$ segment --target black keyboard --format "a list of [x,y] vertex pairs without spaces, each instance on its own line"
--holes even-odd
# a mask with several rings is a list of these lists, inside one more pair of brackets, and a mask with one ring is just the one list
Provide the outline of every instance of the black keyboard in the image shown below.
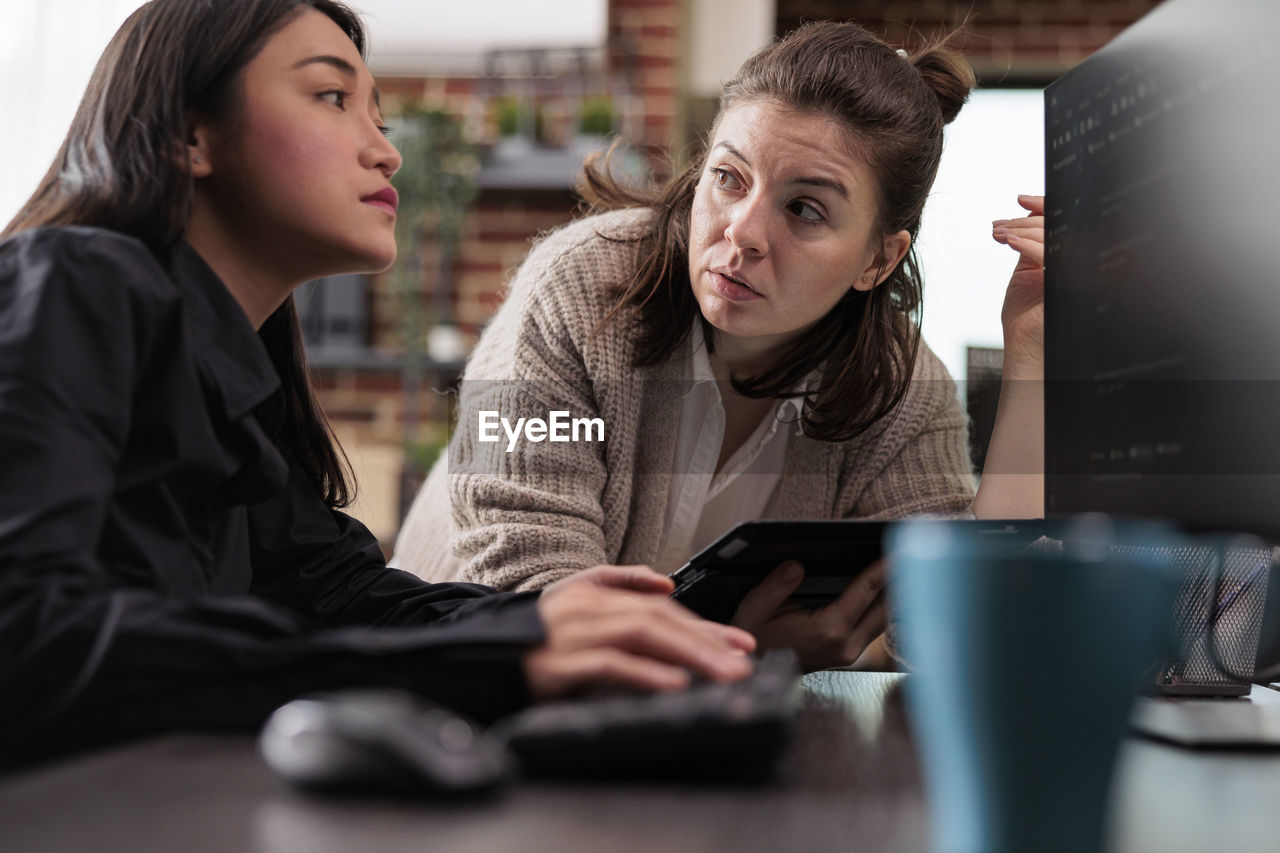
[[490,731],[507,742],[526,776],[621,778],[657,778],[671,780],[761,781],[770,777],[791,736],[800,706],[799,670],[794,653],[785,649],[763,654],[749,677],[733,684],[697,683],[682,691],[587,698],[536,705],[499,723]]

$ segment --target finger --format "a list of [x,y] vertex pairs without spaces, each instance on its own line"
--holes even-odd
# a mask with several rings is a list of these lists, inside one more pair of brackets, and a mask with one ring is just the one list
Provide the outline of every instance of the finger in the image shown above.
[[1001,242],[1010,234],[1035,238],[1043,240],[1045,229],[1043,224],[1028,220],[1015,220],[1004,225],[993,225],[992,234],[993,238]]
[[1031,220],[1014,220],[1002,225],[993,222],[992,236],[995,241],[1006,244],[1010,235],[1022,238],[1032,239],[1043,243],[1045,230],[1042,222],[1038,223]]
[[[600,596],[586,609],[548,625],[550,642],[557,649],[568,651],[600,646],[614,646],[660,658],[703,673],[712,678],[734,678],[744,673],[742,661],[745,652],[753,649],[754,639],[745,632],[696,617],[668,599],[628,599],[623,607],[600,606],[606,597]],[[622,593],[611,592],[609,597],[618,598]]]
[[751,635],[738,629],[705,619],[679,602],[665,597],[644,599],[624,594],[625,590],[614,587],[598,586],[594,589],[596,596],[590,605],[594,613],[602,616],[616,614],[626,615],[637,607],[647,607],[656,612],[697,624],[702,629],[722,638],[731,645],[738,646],[747,641]]
[[531,692],[537,699],[547,699],[580,691],[588,687],[602,685],[622,686],[647,690],[677,690],[689,686],[689,673],[683,669],[611,648],[594,648],[565,653],[542,649],[526,655],[525,668]]
[[721,626],[704,621],[693,622],[672,614],[658,613],[633,613],[623,620],[616,617],[593,620],[582,627],[590,636],[575,639],[579,646],[610,646],[696,671],[703,676],[720,681],[737,680],[751,671],[750,661],[742,649],[729,645],[724,639]]
[[1042,195],[1021,194],[1017,197],[1019,205],[1031,212],[1038,214],[1043,214],[1045,209],[1045,197]]
[[748,592],[739,605],[730,624],[749,629],[762,624],[779,609],[800,585],[804,577],[804,571],[799,563],[793,560],[782,563],[772,571],[756,586]]
[[[1021,245],[1025,246],[1031,243],[1044,244],[1045,238],[1043,228],[1026,228],[1022,229],[1000,229],[993,231],[993,237],[996,241],[1013,247],[1014,243],[1021,241]],[[1012,244],[1010,238],[1014,239]]]
[[993,220],[992,225],[994,230],[1006,229],[1018,227],[1030,226],[1043,227],[1046,219],[1042,216],[1030,216],[1011,219],[1001,219]]
[[871,642],[886,630],[888,622],[888,606],[883,592],[866,610],[855,628],[850,634],[845,646],[845,656],[851,663],[857,659]]
[[740,628],[729,625],[716,625],[720,632],[721,636],[731,647],[747,653],[755,652],[757,645],[756,639],[751,633]]
[[723,624],[706,619],[693,612],[674,600],[670,600],[668,604],[673,608],[676,614],[695,623],[699,630],[714,632],[720,639],[731,647],[737,650],[750,653],[756,651],[757,641],[753,634],[748,631],[733,625]]
[[1020,237],[1014,234],[1009,234],[1006,238],[1007,244],[1019,252],[1023,259],[1042,267],[1044,263],[1044,243],[1027,237]]
[[820,610],[817,615],[822,622],[836,622],[847,631],[855,626],[864,613],[881,593],[886,583],[886,561],[882,558],[870,565],[852,581],[835,601]]
[[1044,242],[1045,229],[1042,226],[1030,225],[1025,226],[1017,226],[1001,229],[997,229],[992,234],[999,234],[1005,237],[1012,236]]
[[580,573],[585,577],[602,586],[645,593],[668,594],[674,589],[674,582],[669,578],[644,565],[601,565]]

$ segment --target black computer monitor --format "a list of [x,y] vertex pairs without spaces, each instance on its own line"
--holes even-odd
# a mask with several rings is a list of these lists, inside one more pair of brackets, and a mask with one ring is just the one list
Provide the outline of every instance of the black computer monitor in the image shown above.
[[1276,81],[1280,44],[1280,3],[1275,0],[1168,0],[1046,90],[1046,514],[1100,511],[1168,517],[1191,529],[1243,530],[1280,540],[1280,93]]

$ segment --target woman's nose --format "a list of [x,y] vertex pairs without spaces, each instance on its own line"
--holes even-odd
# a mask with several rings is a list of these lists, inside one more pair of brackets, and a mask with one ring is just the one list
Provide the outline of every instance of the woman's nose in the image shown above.
[[373,137],[371,137],[369,143],[362,152],[362,161],[366,168],[377,168],[389,179],[397,172],[402,164],[402,157],[397,149],[383,133],[375,128]]
[[756,198],[746,197],[734,206],[724,233],[727,240],[739,251],[745,254],[764,255],[768,250],[768,234],[767,211],[762,200]]

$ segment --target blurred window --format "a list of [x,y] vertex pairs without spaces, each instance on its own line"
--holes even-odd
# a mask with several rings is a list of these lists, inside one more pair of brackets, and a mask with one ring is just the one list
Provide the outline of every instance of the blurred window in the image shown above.
[[447,0],[361,0],[359,4],[371,31],[370,64],[376,74],[436,74],[450,72],[474,73],[477,57],[494,49],[559,48],[603,45],[607,35],[607,0],[556,0],[552,2],[530,2],[526,0],[470,0],[464,4]]
[[1004,345],[1000,315],[1005,289],[1016,262],[1016,253],[991,239],[991,220],[1016,218],[1026,213],[1017,205],[1017,194],[1043,194],[1044,184],[1043,129],[1043,93],[1039,90],[1017,89],[977,90],[946,132],[944,153],[939,172],[925,209],[918,246],[925,284],[922,332],[925,339],[957,380],[966,376],[968,347],[1000,348]]
[[353,274],[321,278],[302,285],[294,294],[310,364],[318,368],[339,367],[384,366],[390,357],[372,350],[368,344],[368,276]]

